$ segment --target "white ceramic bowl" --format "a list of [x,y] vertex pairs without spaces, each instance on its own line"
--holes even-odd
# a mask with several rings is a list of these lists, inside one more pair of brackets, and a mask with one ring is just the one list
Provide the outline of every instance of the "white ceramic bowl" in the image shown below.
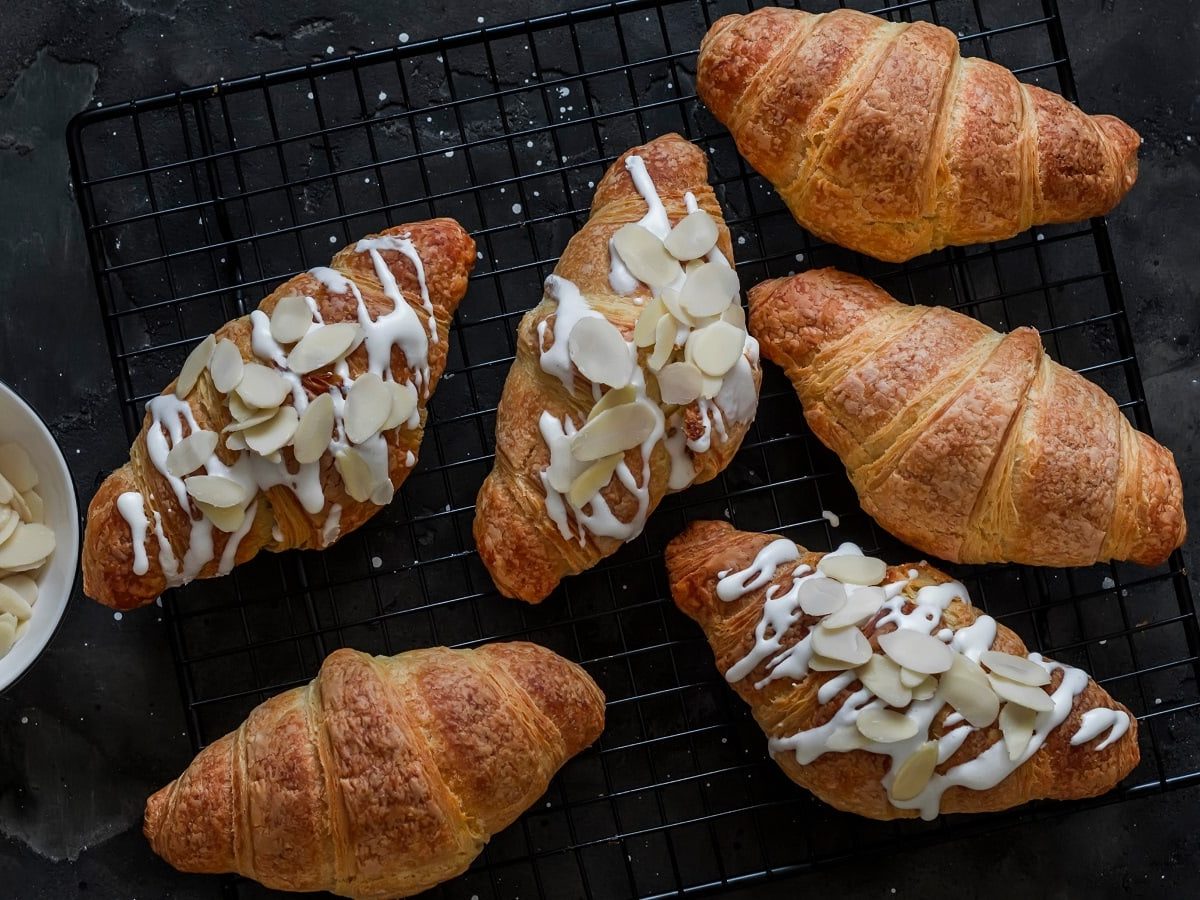
[[0,691],[5,690],[33,664],[54,634],[70,599],[76,580],[79,556],[80,524],[77,500],[72,479],[62,452],[41,418],[8,386],[0,381],[0,443],[17,442],[27,451],[39,475],[38,493],[43,497],[45,522],[56,534],[56,550],[38,577],[39,593],[27,631],[0,660]]

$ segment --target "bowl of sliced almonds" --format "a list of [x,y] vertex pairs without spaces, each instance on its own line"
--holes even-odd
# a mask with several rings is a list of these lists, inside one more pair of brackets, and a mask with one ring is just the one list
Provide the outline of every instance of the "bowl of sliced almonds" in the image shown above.
[[76,579],[79,550],[79,513],[73,482],[61,450],[40,417],[14,392],[0,381],[0,692],[7,688],[33,664],[52,637],[65,610]]

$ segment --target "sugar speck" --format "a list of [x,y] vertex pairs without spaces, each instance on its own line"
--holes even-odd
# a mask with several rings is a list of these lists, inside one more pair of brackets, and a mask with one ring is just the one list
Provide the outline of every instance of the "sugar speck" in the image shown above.
[[407,33],[399,33],[398,38],[400,43],[407,43],[411,37]]
[[386,101],[388,96],[386,92],[381,90],[378,95],[378,101],[382,102]]
[[373,568],[379,569],[382,565],[382,559],[377,556],[373,556],[371,560]]
[[326,47],[326,51],[325,51],[327,55],[331,55],[335,52],[335,48],[331,45]]
[[332,244],[337,242],[337,238],[334,234],[329,237],[329,242]]
[[519,203],[514,203],[512,206],[512,212],[515,214],[520,214],[522,211],[522,205]]
[[821,516],[828,521],[833,528],[838,528],[840,524],[840,519],[838,515],[828,510],[822,510]]
[[479,24],[483,24],[485,20],[485,16],[478,16],[477,19],[477,23]]
[[23,724],[28,724],[29,720],[27,716],[22,716],[20,720],[22,725]]
[[113,613],[113,619],[120,622],[123,618],[123,614],[119,611]]

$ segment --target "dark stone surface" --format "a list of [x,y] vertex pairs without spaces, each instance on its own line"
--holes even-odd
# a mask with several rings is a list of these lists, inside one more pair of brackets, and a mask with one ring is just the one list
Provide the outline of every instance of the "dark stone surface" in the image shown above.
[[[126,450],[80,225],[70,191],[63,131],[70,116],[96,100],[116,100],[327,57],[326,47],[343,52],[391,45],[402,31],[416,39],[474,27],[482,10],[489,24],[545,12],[570,3],[495,0],[488,6],[297,0],[224,3],[207,0],[46,0],[0,7],[0,184],[4,192],[0,231],[0,374],[47,417],[70,459],[82,497],[88,498],[101,475],[124,460]],[[152,610],[116,620],[111,612],[76,598],[55,640],[30,675],[0,697],[0,897],[216,897],[215,880],[176,875],[149,852],[138,831],[143,798],[182,769],[190,755],[162,622]],[[1194,226],[1200,207],[1200,3],[1061,0],[1082,105],[1119,114],[1145,135],[1140,181],[1109,221],[1158,438],[1174,450],[1188,487],[1200,470],[1200,308],[1194,297],[1200,274]],[[838,896],[935,896],[955,891],[982,896],[1195,896],[1199,789],[1191,788],[1010,831],[993,839],[960,841],[871,865],[848,864],[804,876],[796,884],[747,890],[743,896],[789,896],[800,889]],[[1200,491],[1188,495],[1189,518],[1200,523]],[[1195,559],[1195,530],[1186,554]]]

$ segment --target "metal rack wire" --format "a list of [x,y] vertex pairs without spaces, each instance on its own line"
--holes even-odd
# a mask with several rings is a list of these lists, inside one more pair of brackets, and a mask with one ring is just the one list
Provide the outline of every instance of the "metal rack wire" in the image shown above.
[[[711,174],[731,226],[743,285],[805,267],[832,264],[870,275],[902,299],[957,307],[999,328],[1035,324],[1055,358],[1102,384],[1143,431],[1150,425],[1111,250],[1102,221],[1038,229],[1001,244],[948,250],[896,268],[818,242],[797,227],[768,185],[742,163],[730,138],[693,97],[695,54],[702,34],[719,15],[747,8],[736,0],[630,0],[86,111],[69,128],[72,167],[128,432],[137,432],[144,402],[172,377],[192,345],[296,272],[327,261],[337,247],[371,230],[433,215],[452,215],[473,232],[482,251],[470,292],[456,319],[447,374],[434,399],[420,463],[391,507],[325,553],[263,555],[226,578],[175,590],[165,604],[190,734],[198,748],[233,727],[263,698],[311,678],[324,655],[343,644],[386,654],[431,644],[468,645],[506,637],[535,640],[583,663],[609,696],[608,727],[599,744],[567,766],[538,805],[492,842],[471,872],[441,889],[447,897],[668,897],[817,866],[845,854],[958,836],[1087,805],[1042,805],[1000,816],[883,825],[833,813],[787,782],[766,756],[763,737],[719,676],[701,634],[670,604],[660,551],[687,518],[728,516],[741,528],[780,531],[816,549],[852,539],[896,559],[911,556],[862,514],[837,460],[806,431],[792,390],[774,370],[765,378],[758,421],[723,477],[665,501],[642,535],[609,561],[569,581],[543,606],[530,607],[498,597],[471,544],[472,500],[491,463],[495,408],[513,350],[513,333],[567,239],[585,220],[594,183],[621,150],[668,130],[680,131],[710,151]],[[1141,719],[1143,763],[1106,803],[1200,778],[1199,638],[1188,584],[1178,554],[1154,571],[1121,565],[1066,571],[1003,566],[955,570],[980,604],[1039,649],[1090,671]],[[958,32],[966,54],[992,57],[1032,82],[1075,96],[1062,25],[1053,0],[909,0],[877,11],[894,19],[928,19]],[[230,892],[248,896],[255,887],[238,882]],[[833,530],[823,511],[841,516]]]

